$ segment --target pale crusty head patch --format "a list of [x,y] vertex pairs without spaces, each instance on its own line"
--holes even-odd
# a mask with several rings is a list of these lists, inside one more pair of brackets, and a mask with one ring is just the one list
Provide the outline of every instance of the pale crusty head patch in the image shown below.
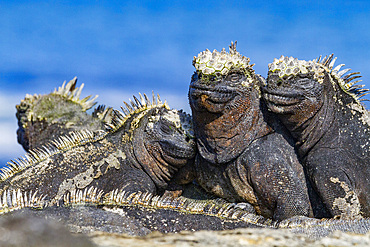
[[226,75],[231,71],[238,71],[244,74],[254,74],[253,65],[255,64],[249,64],[250,59],[246,57],[241,55],[236,49],[236,40],[234,44],[232,41],[229,47],[229,51],[228,53],[224,47],[219,53],[216,49],[212,52],[208,49],[198,54],[197,58],[194,55],[193,64],[198,74],[200,74],[206,78],[212,76],[217,78],[221,78],[222,76]]

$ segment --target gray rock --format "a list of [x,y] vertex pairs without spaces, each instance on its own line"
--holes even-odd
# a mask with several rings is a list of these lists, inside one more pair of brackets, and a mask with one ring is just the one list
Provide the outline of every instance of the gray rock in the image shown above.
[[370,234],[363,235],[338,232],[333,233],[332,235],[318,240],[313,240],[306,236],[292,233],[285,229],[234,229],[236,230],[214,231],[202,231],[192,232],[186,231],[174,234],[163,234],[154,232],[144,237],[134,237],[122,234],[110,234],[99,232],[90,235],[92,241],[100,247],[112,246],[140,247],[153,246],[163,246],[170,247],[174,246],[189,247],[195,246],[200,247],[207,246],[220,247],[231,246],[229,247],[250,246],[267,247],[274,246],[278,247],[283,246],[315,247],[330,246],[334,247],[337,246],[370,246]]
[[73,234],[68,231],[66,227],[56,221],[44,219],[32,216],[9,215],[0,218],[0,246],[5,247],[21,246],[24,247],[42,247],[46,246],[61,247],[79,246],[80,247],[95,246],[86,236]]

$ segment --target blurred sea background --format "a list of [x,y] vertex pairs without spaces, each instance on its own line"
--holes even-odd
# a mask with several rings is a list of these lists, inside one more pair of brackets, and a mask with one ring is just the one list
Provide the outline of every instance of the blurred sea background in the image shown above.
[[[328,55],[332,53],[338,58],[336,64],[346,63],[345,68],[352,68],[353,72],[360,71],[365,85],[370,89],[370,2],[366,0],[358,1],[296,1],[223,1],[219,0],[209,1],[98,1],[1,1],[0,2],[0,166],[5,165],[7,161],[24,155],[24,151],[16,140],[17,122],[15,116],[15,107],[26,94],[43,94],[51,92],[65,81],[71,80],[74,76],[78,76],[78,85],[85,84],[82,97],[99,94],[97,102],[117,108],[138,92],[151,94],[152,90],[168,102],[170,107],[184,110],[190,112],[187,98],[188,86],[193,71],[192,58],[207,48],[220,50],[228,47],[231,41],[238,40],[237,51],[250,58],[256,72],[264,76],[267,76],[267,66],[274,58],[283,55],[296,57],[300,59],[311,60],[321,55]],[[369,102],[365,102],[369,110]]]

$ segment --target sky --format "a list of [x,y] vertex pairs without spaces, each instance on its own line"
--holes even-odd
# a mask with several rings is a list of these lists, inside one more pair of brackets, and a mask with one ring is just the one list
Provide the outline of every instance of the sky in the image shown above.
[[194,70],[192,63],[193,57],[207,48],[220,50],[228,47],[231,41],[238,41],[237,49],[241,54],[250,58],[256,72],[263,76],[267,75],[267,66],[274,58],[283,55],[307,60],[333,53],[337,58],[337,64],[345,63],[347,68],[361,72],[365,86],[370,89],[370,1],[315,1],[222,1],[218,0],[208,1],[113,1],[8,1],[0,0],[0,166],[10,160],[24,155],[24,151],[16,140],[17,123],[15,116],[15,107],[26,94],[47,94],[66,81],[78,76],[78,85],[85,84],[82,96],[99,94],[97,102],[118,108],[122,103],[140,92],[149,94],[153,91],[168,101],[171,108],[189,110],[187,95],[189,82]]

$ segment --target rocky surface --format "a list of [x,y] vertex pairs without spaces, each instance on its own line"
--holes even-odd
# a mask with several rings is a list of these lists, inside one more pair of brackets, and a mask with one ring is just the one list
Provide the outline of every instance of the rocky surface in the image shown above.
[[349,234],[337,232],[330,236],[317,240],[310,239],[302,235],[292,233],[287,230],[257,229],[235,229],[237,230],[217,231],[182,232],[175,234],[168,234],[152,233],[144,237],[131,237],[126,235],[122,235],[101,233],[95,233],[90,235],[92,241],[99,246],[127,246],[134,247],[139,246],[143,247],[148,246],[164,246],[168,247],[177,246],[187,247],[194,246],[231,246],[235,247],[242,246],[257,246],[261,247],[268,246],[298,246],[302,247],[307,246],[313,247],[320,246],[370,246],[370,234],[364,235]]
[[56,247],[62,247],[77,246],[82,247],[95,246],[88,238],[87,236],[80,234],[71,234],[61,223],[51,220],[47,220],[32,216],[22,216],[18,215],[13,217],[0,217],[0,247],[11,247],[15,246],[24,247],[47,247],[51,246]]
[[89,246],[108,247],[123,246],[127,247],[164,246],[168,247],[177,246],[236,246],[298,246],[302,247],[307,246],[370,246],[370,233],[364,235],[335,232],[328,237],[317,240],[315,240],[303,235],[293,233],[286,229],[281,229],[277,230],[271,229],[251,228],[219,231],[183,231],[179,233],[173,233],[165,234],[157,232],[153,232],[145,236],[137,237],[131,236],[127,234],[118,234],[102,232],[98,231],[87,234],[74,234],[69,232],[66,227],[59,222],[51,220],[42,219],[34,216],[25,216],[18,215],[16,216],[0,218],[0,246],[10,247],[11,246],[55,246],[59,247],[70,246]]

